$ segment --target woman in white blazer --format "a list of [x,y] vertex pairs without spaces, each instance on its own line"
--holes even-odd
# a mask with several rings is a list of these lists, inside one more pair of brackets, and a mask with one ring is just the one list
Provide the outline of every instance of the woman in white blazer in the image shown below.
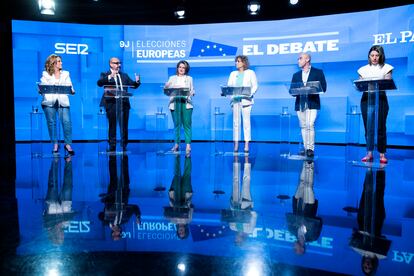
[[251,140],[251,134],[250,117],[252,106],[254,102],[253,98],[258,88],[257,78],[255,72],[249,68],[249,62],[247,56],[240,55],[235,58],[235,61],[237,70],[232,72],[231,73],[228,80],[228,87],[250,87],[251,91],[250,96],[232,96],[232,100],[231,104],[233,109],[233,131],[234,151],[237,152],[238,151],[240,136],[240,117],[242,114],[243,122],[243,127],[244,139],[245,143],[244,150],[247,154],[249,151],[249,143]]
[[[58,113],[62,125],[65,145],[64,147],[66,155],[73,155],[75,154],[71,146],[72,142],[72,125],[70,113],[70,104],[68,95],[64,94],[42,94],[43,98],[42,103],[42,108],[45,114],[50,138],[53,145],[52,153],[56,155],[59,154],[59,149],[56,118],[56,113]],[[60,56],[53,54],[47,58],[45,64],[45,69],[42,74],[41,80],[41,84],[54,85],[63,85],[71,87],[71,93],[74,94],[75,92],[73,89],[71,79],[68,71],[62,70],[62,60]]]
[[193,108],[192,101],[192,97],[195,94],[193,85],[193,81],[192,77],[188,75],[190,68],[190,64],[186,61],[182,60],[177,63],[176,70],[176,74],[169,77],[169,79],[165,85],[165,88],[189,88],[189,94],[186,98],[182,98],[170,97],[169,108],[170,109],[174,124],[174,129],[175,137],[174,139],[175,143],[172,149],[175,152],[179,150],[179,144],[181,140],[180,135],[181,129],[181,125],[183,125],[185,138],[186,148],[186,154],[190,154],[191,150],[192,128],[192,114]]

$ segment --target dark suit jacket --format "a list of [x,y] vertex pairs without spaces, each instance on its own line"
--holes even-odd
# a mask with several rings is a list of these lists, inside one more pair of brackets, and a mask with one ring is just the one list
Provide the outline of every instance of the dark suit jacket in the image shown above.
[[[110,70],[106,72],[102,72],[98,81],[97,80],[97,85],[100,87],[108,85],[112,85],[115,86],[115,79],[111,77],[108,81],[108,76],[112,74]],[[120,71],[119,73],[121,78],[122,84],[125,86],[132,86],[133,88],[137,88],[139,87],[141,83],[135,81],[130,78],[127,74]],[[104,106],[106,108],[108,103],[115,103],[115,99],[113,98],[105,98],[103,94],[100,102],[100,106]],[[130,108],[129,98],[124,98],[124,103],[126,104],[127,108]]]
[[[319,110],[320,108],[320,98],[318,94],[314,94],[312,95],[308,95],[307,100],[305,96],[296,96],[295,106],[295,110],[298,111],[300,110],[300,106],[301,102],[304,106],[305,101],[306,102],[309,109],[315,109]],[[308,82],[313,81],[319,81],[324,92],[326,91],[327,86],[325,78],[323,71],[312,66],[308,77]],[[303,83],[302,80],[302,70],[300,70],[293,75],[292,79],[292,83]],[[301,97],[303,97],[302,102]]]
[[286,213],[286,217],[288,229],[291,234],[297,237],[298,229],[301,225],[305,225],[307,232],[305,235],[306,242],[310,242],[314,241],[318,239],[321,233],[323,224],[322,218],[316,216],[318,205],[318,200],[315,200],[315,204],[304,204],[304,207],[302,209],[302,202],[293,196],[292,201],[293,213]]

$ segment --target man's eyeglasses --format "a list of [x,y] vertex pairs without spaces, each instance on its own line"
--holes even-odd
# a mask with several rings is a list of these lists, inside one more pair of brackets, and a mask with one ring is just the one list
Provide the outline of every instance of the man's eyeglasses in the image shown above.
[[121,65],[121,62],[111,62],[111,64]]

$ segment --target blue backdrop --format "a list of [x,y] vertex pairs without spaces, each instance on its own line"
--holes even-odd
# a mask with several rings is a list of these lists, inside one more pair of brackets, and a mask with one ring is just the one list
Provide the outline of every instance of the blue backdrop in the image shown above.
[[[252,112],[252,139],[256,141],[277,141],[281,139],[279,115],[284,105],[293,111],[294,99],[290,97],[286,86],[294,72],[298,70],[296,61],[299,52],[305,51],[311,53],[313,66],[324,69],[328,85],[327,93],[321,96],[322,107],[316,123],[317,133],[316,142],[346,143],[350,106],[359,105],[360,94],[352,87],[352,80],[357,78],[356,70],[367,63],[367,54],[371,45],[380,44],[384,46],[388,64],[395,66],[394,75],[398,90],[388,92],[390,111],[387,127],[389,145],[412,145],[414,141],[413,87],[414,83],[414,5],[366,12],[274,21],[172,26],[110,26],[20,21],[13,21],[13,37],[16,141],[31,140],[30,112],[33,106],[41,106],[35,83],[39,81],[48,54],[56,53],[62,56],[64,69],[70,71],[76,94],[70,99],[73,125],[73,139],[78,140],[94,140],[98,138],[99,106],[102,90],[95,85],[101,71],[107,70],[109,57],[118,56],[123,62],[123,70],[133,77],[134,73],[141,74],[142,85],[134,94],[130,116],[130,139],[155,139],[155,113],[160,106],[167,112],[162,137],[166,139],[172,139],[172,120],[167,108],[168,98],[164,96],[161,87],[174,72],[177,61],[185,58],[191,65],[190,75],[194,78],[195,91],[193,121],[193,140],[214,140],[214,111],[217,106],[225,114],[224,133],[225,139],[232,140],[232,116],[229,100],[220,96],[220,85],[225,84],[230,73],[234,68],[234,57],[239,54],[249,55],[252,69],[257,73],[259,87]],[[291,124],[292,132],[290,140],[300,141],[297,120],[293,114]],[[363,143],[362,122],[352,136]],[[44,120],[43,138],[48,139]]]

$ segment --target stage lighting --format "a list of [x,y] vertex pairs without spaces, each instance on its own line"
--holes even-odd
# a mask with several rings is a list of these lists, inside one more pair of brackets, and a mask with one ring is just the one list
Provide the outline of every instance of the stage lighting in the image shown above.
[[291,5],[295,5],[300,1],[298,0],[291,0],[289,1]]
[[184,8],[180,7],[174,12],[174,13],[177,18],[179,19],[183,19],[185,18],[185,14],[186,12]]
[[48,15],[54,15],[55,13],[55,1],[53,0],[38,0],[39,8],[41,14]]
[[247,7],[248,11],[251,15],[257,15],[260,10],[260,3],[257,1],[251,1],[248,5]]

